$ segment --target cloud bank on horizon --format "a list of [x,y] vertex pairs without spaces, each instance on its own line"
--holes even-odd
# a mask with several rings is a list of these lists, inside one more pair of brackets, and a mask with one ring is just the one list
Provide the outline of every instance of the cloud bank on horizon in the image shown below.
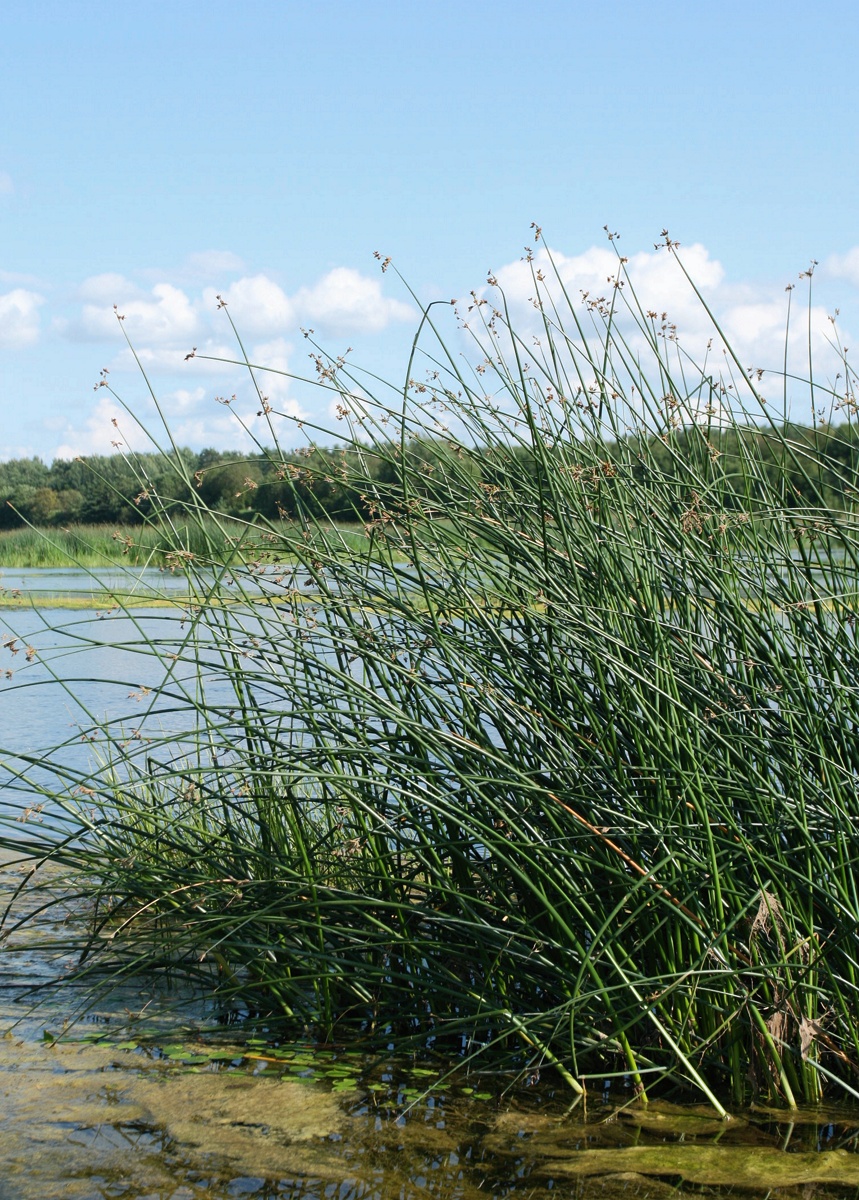
[[[0,345],[11,350],[61,353],[64,345],[102,352],[111,386],[121,394],[144,369],[157,394],[178,444],[241,448],[265,433],[265,419],[245,369],[210,359],[235,360],[238,350],[222,309],[227,306],[252,362],[265,368],[265,396],[276,412],[330,426],[331,398],[297,386],[289,375],[310,376],[301,330],[311,326],[319,340],[342,353],[344,339],[355,340],[363,367],[374,370],[373,353],[381,347],[407,349],[420,314],[408,294],[394,295],[397,279],[339,266],[289,291],[266,271],[248,272],[239,256],[227,250],[194,253],[173,270],[141,269],[133,275],[104,273],[84,278],[65,302],[52,296],[50,288],[0,274]],[[785,352],[786,288],[731,278],[701,242],[680,249],[683,263],[743,363],[772,372],[781,369]],[[525,257],[505,263],[492,273],[505,296],[514,325],[525,334],[539,330],[534,304],[534,271],[557,276],[575,301],[604,293],[618,273],[618,252],[608,243],[572,255],[561,250],[537,246],[530,262]],[[59,459],[149,446],[146,430],[155,417],[154,407],[137,394],[133,417],[107,390],[96,389],[81,417],[56,416],[45,423],[45,443],[28,451]],[[673,256],[656,247],[630,254],[623,263],[642,309],[665,314],[693,358],[700,356],[714,328]],[[800,374],[810,333],[817,371],[834,379],[839,365],[833,312],[817,300],[793,299],[794,313],[805,304],[791,328],[789,353]],[[813,283],[835,293],[859,290],[859,249],[857,245],[817,266]],[[468,293],[459,280],[460,313],[468,308]],[[458,349],[465,350],[465,339],[451,326]],[[490,289],[481,282],[476,294],[490,296]]]

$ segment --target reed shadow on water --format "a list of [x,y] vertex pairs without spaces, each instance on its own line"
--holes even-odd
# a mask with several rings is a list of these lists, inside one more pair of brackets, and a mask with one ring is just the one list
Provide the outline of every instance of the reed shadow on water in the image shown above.
[[[640,306],[623,257],[606,296],[572,301],[547,251],[532,259],[535,326],[518,329],[493,278],[449,332],[440,306],[425,307],[401,387],[382,384],[311,342],[316,386],[336,405],[338,453],[316,453],[330,432],[276,411],[265,396],[265,366],[249,363],[237,332],[237,361],[247,366],[268,431],[256,450],[268,465],[269,503],[243,519],[209,509],[167,434],[161,480],[175,470],[176,497],[150,495],[169,567],[186,575],[191,601],[150,630],[145,615],[119,609],[134,627],[127,641],[159,679],[133,695],[127,720],[80,719],[94,755],[86,771],[62,766],[62,755],[7,756],[41,823],[9,804],[1,841],[37,865],[25,884],[31,912],[39,909],[41,862],[69,867],[90,923],[70,941],[71,977],[97,991],[154,972],[178,975],[228,1009],[332,1040],[387,1045],[518,1073],[553,1070],[578,1100],[610,1078],[626,1082],[643,1103],[652,1095],[703,1099],[720,1115],[753,1099],[792,1107],[859,1095],[857,718],[855,374],[844,361],[839,394],[810,376],[804,388],[827,421],[801,432],[786,420],[800,385],[784,376],[746,374],[690,279],[726,357],[722,373],[687,356],[675,328]],[[314,498],[334,488],[363,537],[346,536]],[[38,771],[46,758],[57,772],[51,788]],[[683,260],[666,234],[663,253]],[[24,670],[3,687],[26,686]]]

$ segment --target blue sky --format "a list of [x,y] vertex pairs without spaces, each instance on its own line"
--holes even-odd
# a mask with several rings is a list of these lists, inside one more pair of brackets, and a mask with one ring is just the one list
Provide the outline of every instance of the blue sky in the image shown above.
[[[243,389],[238,376],[183,357],[192,345],[218,350],[230,343],[214,294],[222,293],[255,355],[300,374],[308,363],[299,325],[312,325],[335,353],[352,344],[356,361],[396,378],[414,325],[414,308],[392,274],[380,275],[373,250],[390,255],[421,297],[462,296],[483,284],[488,269],[503,271],[516,299],[518,258],[536,220],[576,286],[601,275],[605,223],[618,232],[655,305],[696,322],[679,285],[653,257],[653,244],[664,226],[685,246],[694,272],[750,362],[777,362],[785,287],[815,258],[814,335],[821,343],[835,306],[846,342],[859,327],[859,232],[857,228],[859,83],[852,56],[859,28],[856,6],[838,1],[821,8],[796,1],[643,5],[625,0],[601,7],[575,2],[343,2],[143,0],[134,5],[45,0],[37,6],[6,0],[0,56],[0,398],[3,414],[0,460],[30,453],[50,458],[110,449],[117,411],[95,383],[103,366],[122,396],[148,421],[144,388],[128,361],[111,306],[119,305],[180,439],[198,447],[239,445],[238,431],[214,396]],[[281,382],[273,394],[283,409],[327,417],[324,402]]]

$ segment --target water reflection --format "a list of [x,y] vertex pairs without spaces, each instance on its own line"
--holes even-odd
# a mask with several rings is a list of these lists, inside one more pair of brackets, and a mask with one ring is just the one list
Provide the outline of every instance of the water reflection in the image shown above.
[[[46,966],[51,948],[62,945],[62,926],[44,929],[43,947],[6,961],[0,1015],[0,1151],[2,1200],[156,1198],[225,1200],[236,1196],[371,1200],[476,1200],[480,1197],[549,1200],[549,1194],[627,1200],[700,1194],[701,1184],[714,1196],[741,1187],[745,1196],[817,1197],[834,1200],[859,1190],[859,1157],[851,1152],[859,1135],[859,1113],[845,1109],[797,1111],[789,1120],[782,1110],[755,1109],[721,1123],[707,1107],[654,1103],[643,1109],[628,1102],[571,1107],[546,1074],[537,1087],[516,1086],[512,1078],[454,1076],[428,1096],[424,1094],[436,1072],[396,1058],[368,1060],[345,1048],[224,1041],[226,1036],[160,1025],[153,1011],[130,1015],[127,997],[117,997],[92,1020],[61,1033],[66,1003],[60,987],[39,1012],[22,1021],[12,998],[13,985]],[[58,1041],[44,1040],[44,1029],[57,1031]],[[12,884],[8,866],[0,877]]]
[[[192,630],[184,610],[70,611],[33,608],[0,614],[0,803],[21,812],[38,804],[37,790],[72,792],[101,771],[109,775],[109,761],[121,752],[131,761],[145,761],[166,745],[172,758],[198,745],[201,728],[210,734],[216,725],[198,709],[200,671],[214,655],[211,636],[200,627]],[[210,716],[235,701],[229,683],[217,678],[214,661],[207,673],[207,700]]]

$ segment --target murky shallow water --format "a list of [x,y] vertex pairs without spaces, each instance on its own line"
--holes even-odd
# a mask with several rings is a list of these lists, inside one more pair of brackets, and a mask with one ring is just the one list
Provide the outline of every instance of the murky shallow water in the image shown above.
[[123,1197],[136,1200],[287,1196],[312,1200],[433,1196],[453,1200],[492,1196],[544,1200],[553,1195],[642,1198],[739,1189],[751,1196],[853,1196],[859,1188],[859,1158],[850,1151],[859,1126],[848,1114],[836,1115],[823,1129],[826,1140],[843,1148],[820,1148],[820,1114],[801,1115],[792,1128],[762,1112],[723,1125],[699,1109],[677,1111],[666,1105],[619,1113],[600,1107],[587,1116],[516,1095],[483,1102],[455,1087],[417,1104],[403,1084],[384,1084],[385,1068],[339,1089],[332,1078],[317,1080],[282,1061],[275,1069],[264,1061],[195,1066],[149,1051],[100,1045],[44,1044],[7,1038],[0,1049],[0,1159],[5,1165],[0,1188],[2,1200]]
[[[547,1200],[554,1196],[635,1200],[695,1194],[832,1198],[859,1195],[859,1112],[845,1109],[794,1114],[755,1110],[723,1123],[707,1108],[630,1104],[628,1094],[611,1103],[599,1092],[574,1109],[548,1074],[526,1086],[505,1077],[474,1077],[461,1071],[427,1094],[442,1069],[429,1063],[410,1065],[392,1055],[372,1061],[346,1048],[272,1043],[262,1035],[237,1041],[203,1030],[212,1017],[203,1008],[176,1016],[159,1002],[182,998],[138,989],[115,994],[73,1025],[63,1026],[76,1000],[62,985],[49,989],[37,1011],[18,998],[22,984],[46,983],[65,968],[63,946],[67,923],[79,919],[73,907],[39,926],[40,944],[24,949],[14,932],[1,944],[0,972],[0,1200],[228,1200],[239,1197],[333,1200],[506,1197]],[[0,867],[0,890],[8,897],[22,877],[19,866]]]

